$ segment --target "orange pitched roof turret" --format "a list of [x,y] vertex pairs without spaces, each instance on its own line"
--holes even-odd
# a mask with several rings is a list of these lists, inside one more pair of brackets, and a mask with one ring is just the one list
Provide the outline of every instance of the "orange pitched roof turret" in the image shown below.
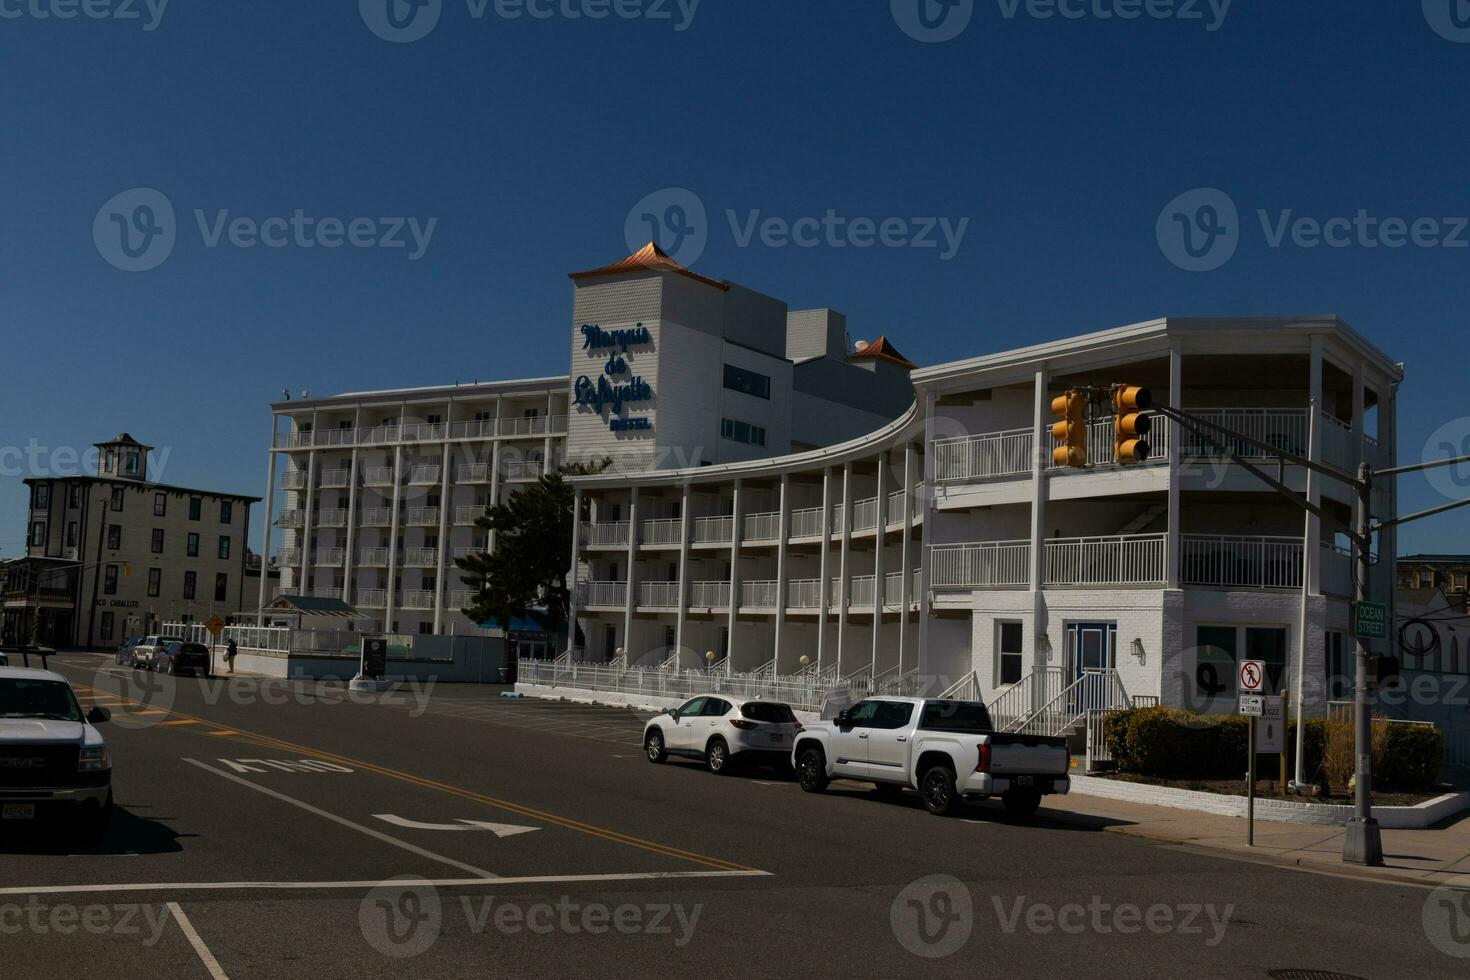
[[918,366],[904,358],[890,342],[883,335],[871,343],[858,342],[856,351],[850,355],[849,360],[861,360],[866,359],[885,360],[903,367],[908,370],[915,370]]
[[640,271],[660,271],[676,273],[725,291],[731,289],[728,284],[711,279],[693,272],[672,258],[655,243],[651,241],[643,247],[625,258],[606,266],[581,272],[570,273],[568,277],[575,281],[590,278]]

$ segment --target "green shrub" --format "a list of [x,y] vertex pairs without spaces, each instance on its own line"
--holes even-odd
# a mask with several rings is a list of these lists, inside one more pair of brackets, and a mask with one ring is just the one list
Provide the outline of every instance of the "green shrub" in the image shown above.
[[[1247,765],[1248,719],[1237,715],[1205,715],[1160,707],[1127,709],[1108,715],[1105,741],[1120,771],[1158,778],[1215,779],[1243,778]],[[1324,739],[1323,722],[1308,719],[1304,742],[1307,774],[1314,774],[1320,764]],[[1265,778],[1278,771],[1279,759],[1275,754],[1258,756],[1257,772]],[[1286,732],[1288,758],[1294,761],[1296,722],[1291,721]]]
[[1416,791],[1428,790],[1436,783],[1443,761],[1445,739],[1443,732],[1429,725],[1389,724],[1387,730],[1382,763],[1375,775],[1375,785],[1387,788]]

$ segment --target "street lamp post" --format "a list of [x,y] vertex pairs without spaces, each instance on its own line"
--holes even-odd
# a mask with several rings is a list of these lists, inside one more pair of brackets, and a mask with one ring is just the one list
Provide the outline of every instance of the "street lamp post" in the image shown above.
[[1354,611],[1353,616],[1355,640],[1355,785],[1354,814],[1346,824],[1343,854],[1343,861],[1363,865],[1382,866],[1383,858],[1379,823],[1371,816],[1371,722],[1368,692],[1369,652],[1356,627],[1357,611],[1368,599],[1368,588],[1371,563],[1371,539],[1369,524],[1372,472],[1367,463],[1361,463],[1358,470],[1355,507],[1355,526]]

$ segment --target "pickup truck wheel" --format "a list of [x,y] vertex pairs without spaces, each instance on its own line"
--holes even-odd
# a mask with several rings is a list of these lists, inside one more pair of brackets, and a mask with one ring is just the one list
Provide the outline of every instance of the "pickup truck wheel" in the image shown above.
[[935,765],[924,773],[920,786],[925,806],[930,813],[937,815],[947,815],[954,812],[958,803],[954,771],[947,766]]
[[1007,813],[1012,816],[1025,818],[1033,816],[1039,808],[1041,801],[1041,794],[1035,790],[1017,789],[1002,794],[1002,802]]
[[645,750],[648,760],[653,763],[663,763],[667,758],[667,750],[660,730],[654,729],[649,732],[645,739]]
[[711,740],[706,749],[706,763],[709,771],[717,775],[727,775],[733,768],[733,764],[726,741],[718,736]]
[[802,751],[798,759],[796,768],[799,783],[804,792],[821,793],[826,789],[829,781],[826,773],[824,757],[818,748],[807,748]]

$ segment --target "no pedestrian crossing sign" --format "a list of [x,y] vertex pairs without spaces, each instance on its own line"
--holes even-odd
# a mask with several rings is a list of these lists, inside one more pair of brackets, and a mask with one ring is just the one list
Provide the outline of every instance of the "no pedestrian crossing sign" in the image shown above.
[[1386,640],[1388,633],[1388,619],[1386,606],[1380,603],[1364,602],[1355,602],[1354,607],[1354,634],[1357,639],[1368,640]]
[[1265,683],[1265,666],[1264,661],[1256,660],[1246,660],[1241,662],[1239,670],[1239,691],[1244,692],[1257,692],[1263,690]]

